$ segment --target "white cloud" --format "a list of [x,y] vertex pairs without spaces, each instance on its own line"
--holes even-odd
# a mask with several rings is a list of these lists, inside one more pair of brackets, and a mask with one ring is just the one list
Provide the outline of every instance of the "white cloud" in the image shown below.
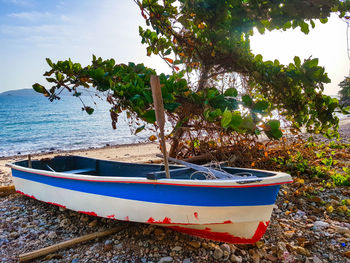
[[30,12],[24,12],[12,13],[8,14],[8,17],[25,20],[31,21],[32,22],[41,20],[45,19],[51,19],[55,18],[56,15],[53,14],[48,12],[39,12],[34,11]]

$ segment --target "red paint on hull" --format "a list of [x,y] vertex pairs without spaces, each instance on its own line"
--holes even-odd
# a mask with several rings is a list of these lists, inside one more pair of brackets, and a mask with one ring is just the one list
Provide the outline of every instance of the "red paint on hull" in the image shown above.
[[265,222],[260,222],[253,237],[249,239],[234,236],[226,232],[227,233],[219,232],[212,232],[210,228],[206,228],[201,230],[199,229],[193,229],[177,226],[167,226],[167,227],[176,231],[181,232],[187,234],[218,241],[236,244],[251,244],[257,242],[262,237],[266,230],[268,225],[269,221]]
[[194,214],[194,216],[198,221],[198,213],[196,211]]
[[115,215],[113,214],[111,215],[107,215],[107,218],[114,219],[115,219]]
[[76,211],[79,213],[88,214],[86,215],[97,216],[95,217],[99,216],[94,212],[80,211]]
[[150,217],[147,221],[147,223],[154,224],[172,224],[171,219],[167,217],[164,218],[163,221],[157,221],[152,217]]
[[51,202],[46,202],[46,203],[60,207],[65,208],[67,207],[65,206],[57,203]]
[[26,196],[30,198],[32,198],[37,200],[37,198],[35,196],[26,194],[18,190],[16,190],[16,192],[22,195]]

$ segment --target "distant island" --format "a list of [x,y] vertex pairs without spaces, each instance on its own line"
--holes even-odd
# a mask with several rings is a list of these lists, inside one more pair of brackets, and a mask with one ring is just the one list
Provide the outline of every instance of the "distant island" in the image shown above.
[[[29,88],[25,89],[11,90],[0,93],[0,96],[44,96],[40,93],[38,93],[31,88]],[[68,93],[70,92],[65,91],[61,93],[60,96],[63,96],[72,95]]]
[[24,89],[14,90],[7,91],[0,93],[0,96],[39,96],[41,95],[42,97],[42,94],[40,94],[34,91],[33,89],[29,88],[28,89]]

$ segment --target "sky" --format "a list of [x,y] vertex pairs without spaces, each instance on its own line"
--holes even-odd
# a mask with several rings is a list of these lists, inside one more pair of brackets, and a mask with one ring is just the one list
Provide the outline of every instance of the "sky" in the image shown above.
[[[154,68],[159,72],[169,73],[171,71],[162,60],[156,56],[147,57],[145,46],[141,44],[141,39],[138,34],[138,25],[145,25],[138,8],[132,0],[77,0],[71,1],[57,0],[0,0],[0,92],[17,89],[30,88],[33,83],[37,82],[45,84],[43,73],[49,69],[44,58],[48,57],[55,61],[71,58],[73,62],[79,62],[84,66],[91,62],[92,53],[105,59],[113,58],[119,63],[126,63],[130,61],[144,64],[149,67]],[[325,67],[332,81],[325,89],[325,94],[335,94],[339,91],[338,83],[344,79],[349,74],[350,62],[347,57],[346,36],[347,24],[334,15],[327,24],[316,23],[316,28],[306,35],[297,30],[290,30],[286,32],[268,32],[261,36],[258,32],[251,40],[251,47],[254,54],[262,54],[265,60],[279,59],[281,63],[287,64],[293,61],[293,57],[297,55],[302,59],[310,57],[318,57],[321,65]]]

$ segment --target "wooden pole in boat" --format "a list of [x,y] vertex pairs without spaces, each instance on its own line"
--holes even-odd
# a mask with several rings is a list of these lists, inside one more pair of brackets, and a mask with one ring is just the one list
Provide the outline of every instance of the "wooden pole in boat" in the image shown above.
[[31,156],[32,155],[28,154],[28,168],[32,168],[32,165]]
[[158,76],[152,75],[150,80],[152,91],[153,100],[157,123],[160,131],[160,138],[161,148],[163,155],[164,164],[166,173],[166,178],[170,178],[169,167],[168,163],[166,146],[164,132],[165,119],[163,102],[161,90],[160,81]]

